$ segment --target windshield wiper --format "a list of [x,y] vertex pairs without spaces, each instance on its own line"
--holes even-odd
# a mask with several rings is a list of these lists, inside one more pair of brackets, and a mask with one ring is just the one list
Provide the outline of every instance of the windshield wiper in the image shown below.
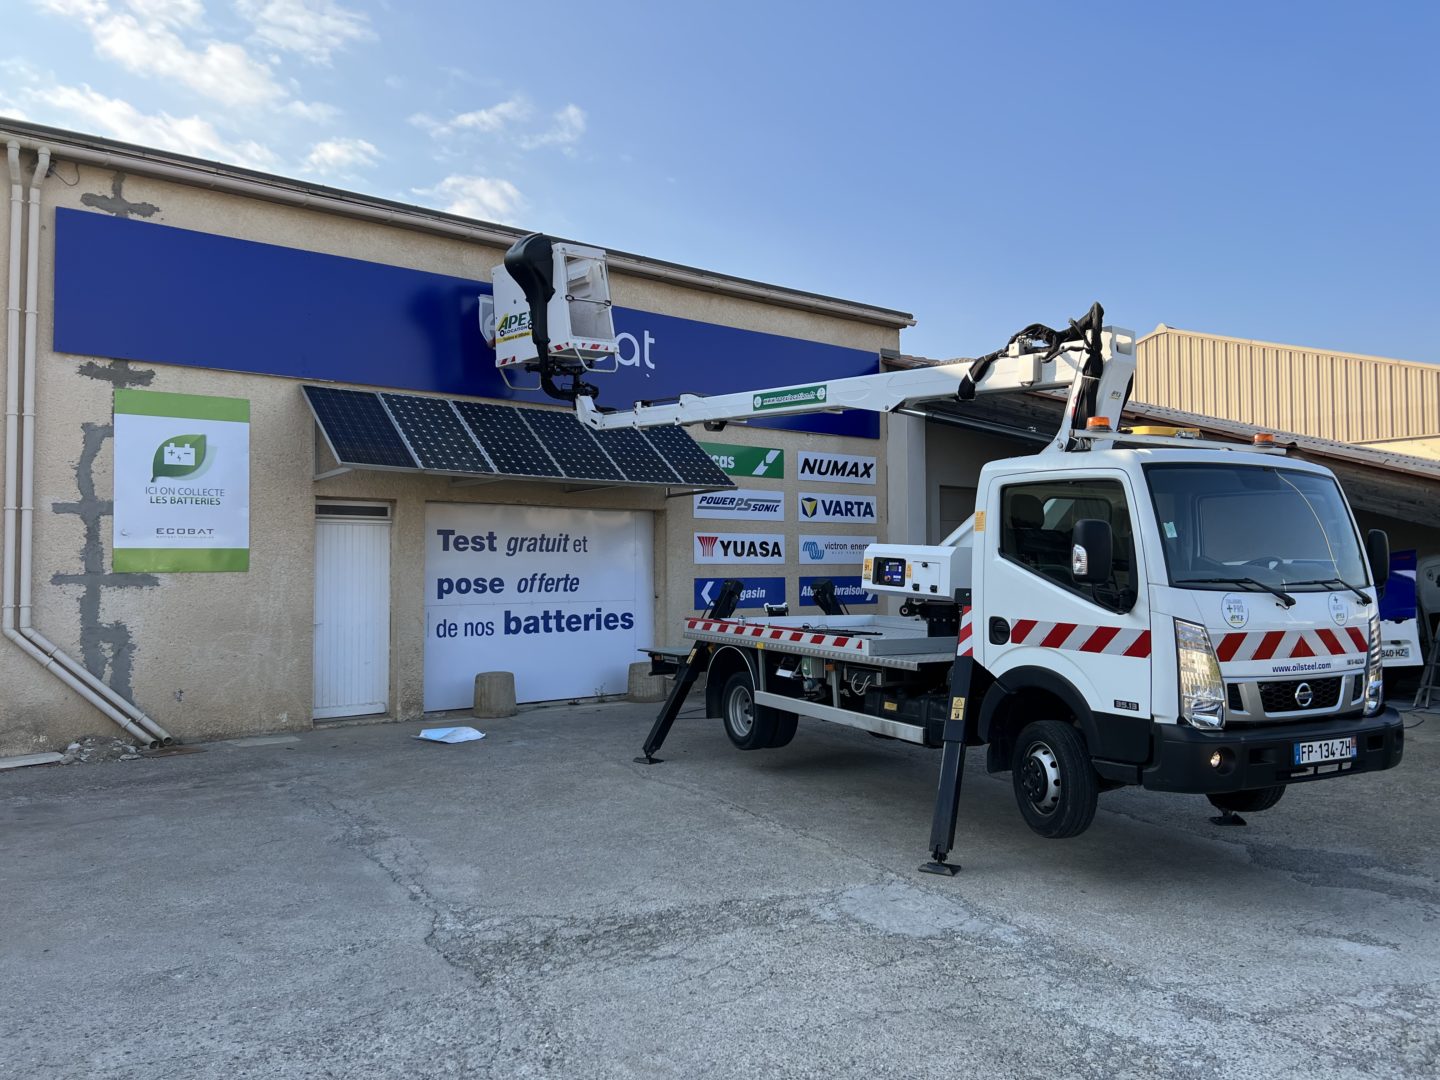
[[1318,585],[1337,584],[1353,592],[1359,598],[1361,602],[1367,605],[1372,602],[1371,598],[1357,587],[1338,577],[1330,577],[1330,578],[1288,582],[1286,584],[1290,586]]
[[1287,609],[1295,605],[1295,598],[1281,589],[1265,583],[1251,577],[1211,577],[1207,578],[1191,578],[1178,581],[1177,585],[1193,584],[1247,584],[1268,592],[1279,598]]

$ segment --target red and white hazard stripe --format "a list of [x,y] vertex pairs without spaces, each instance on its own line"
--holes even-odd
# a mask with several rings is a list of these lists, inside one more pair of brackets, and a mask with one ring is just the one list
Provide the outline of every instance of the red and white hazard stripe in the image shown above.
[[686,621],[687,629],[759,641],[853,649],[863,651],[865,639],[848,635],[823,634],[767,625],[691,618]]
[[1134,658],[1147,658],[1151,651],[1151,635],[1149,630],[1018,619],[1011,624],[1010,643],[1096,654],[1119,655]]
[[1340,656],[1353,653],[1366,653],[1369,647],[1364,631],[1352,626],[1334,629],[1325,628],[1283,631],[1230,632],[1212,631],[1212,637],[1216,642],[1216,658],[1222,663],[1310,657]]
[[973,647],[974,643],[973,634],[972,607],[966,605],[962,610],[958,633],[957,656],[973,656]]

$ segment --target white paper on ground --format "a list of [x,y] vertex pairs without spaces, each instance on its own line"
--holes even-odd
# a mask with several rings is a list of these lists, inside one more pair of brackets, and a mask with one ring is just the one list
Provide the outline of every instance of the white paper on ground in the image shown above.
[[485,735],[472,727],[463,727],[427,729],[422,730],[415,738],[439,743],[454,744],[483,739]]

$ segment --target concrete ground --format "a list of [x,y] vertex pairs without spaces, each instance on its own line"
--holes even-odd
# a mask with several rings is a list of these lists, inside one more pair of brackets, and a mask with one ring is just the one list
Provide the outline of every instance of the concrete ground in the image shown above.
[[631,764],[655,707],[614,705],[538,710],[483,724],[486,741],[445,747],[411,740],[418,724],[359,727],[204,747],[204,752],[108,764],[40,767],[0,774],[0,1075],[31,1078],[470,1077],[1435,1077],[1440,1071],[1440,718],[1413,730],[1399,770],[1300,787],[1245,829],[1213,828],[1203,799],[1126,790],[1105,795],[1092,830],[1074,841],[1043,841],[1022,826],[1006,778],[986,777],[973,753],[963,797],[958,879],[920,876],[938,759],[934,753],[821,725],[804,726],[788,749],[746,754],[731,749],[717,721],[683,718],[657,767]]

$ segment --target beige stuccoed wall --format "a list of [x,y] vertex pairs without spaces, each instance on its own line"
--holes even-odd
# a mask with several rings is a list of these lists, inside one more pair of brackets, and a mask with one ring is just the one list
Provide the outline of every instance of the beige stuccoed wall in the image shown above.
[[[553,485],[508,483],[458,489],[444,477],[356,472],[314,483],[318,451],[312,422],[296,380],[59,354],[52,350],[54,209],[60,205],[104,213],[83,201],[88,193],[113,211],[112,172],[68,163],[62,153],[42,195],[35,540],[35,625],[71,655],[99,669],[166,727],[186,740],[311,727],[314,511],[317,498],[375,498],[392,504],[391,702],[394,716],[413,719],[421,710],[424,636],[423,585],[425,503],[434,500],[654,511],[657,626],[674,626],[691,604],[691,499],[629,488],[567,493]],[[159,391],[244,397],[251,401],[251,570],[244,574],[111,575],[112,397],[116,384]],[[484,280],[501,257],[500,249],[130,175],[123,183],[123,200],[158,208],[148,220],[172,226]],[[898,330],[616,275],[613,298],[628,307],[870,350],[897,347]],[[58,746],[79,734],[118,734],[116,728],[9,643],[0,641],[0,755]],[[791,463],[800,447],[882,456],[883,442],[733,428],[705,439],[783,446]],[[793,495],[787,495],[787,538],[792,555],[798,532],[868,532],[842,525],[798,526]],[[880,485],[823,485],[825,491],[886,495]],[[714,521],[719,531],[779,531],[740,522]],[[777,575],[783,568],[736,567],[737,574]],[[793,602],[798,596],[798,567],[786,567]]]

